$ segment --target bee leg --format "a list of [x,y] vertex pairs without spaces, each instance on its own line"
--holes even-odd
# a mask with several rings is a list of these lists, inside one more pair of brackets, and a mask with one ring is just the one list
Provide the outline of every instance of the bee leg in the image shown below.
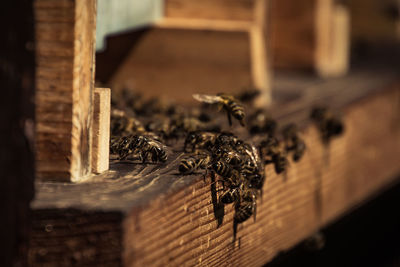
[[232,126],[232,121],[230,112],[227,110],[227,114],[229,125]]
[[145,164],[148,154],[147,150],[146,152],[140,153],[140,159],[144,165],[144,162]]
[[256,222],[256,218],[257,208],[257,204],[255,200],[254,203],[254,211],[253,209],[254,222]]

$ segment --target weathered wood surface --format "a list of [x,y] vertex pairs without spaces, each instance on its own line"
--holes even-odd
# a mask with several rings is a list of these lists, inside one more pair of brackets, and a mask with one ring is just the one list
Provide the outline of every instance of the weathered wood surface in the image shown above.
[[82,1],[76,1],[62,0],[58,1],[40,0],[34,0],[36,35],[36,96],[35,100],[37,121],[36,126],[36,161],[37,170],[36,175],[39,180],[77,181],[90,174],[91,168],[91,116],[92,112],[91,107],[94,82],[94,71],[96,0]]
[[[37,197],[32,206],[35,213],[39,214],[49,209],[61,211],[53,218],[55,224],[65,219],[62,211],[73,208],[85,213],[119,213],[123,216],[121,242],[123,248],[122,261],[125,266],[151,265],[155,266],[210,265],[238,265],[261,266],[281,251],[289,248],[312,233],[394,182],[394,176],[400,172],[398,161],[400,154],[400,129],[399,125],[400,93],[399,83],[389,71],[375,72],[361,71],[345,77],[328,81],[301,76],[290,79],[283,75],[274,86],[279,89],[276,96],[278,104],[271,110],[281,123],[296,121],[302,126],[302,133],[308,148],[305,156],[299,164],[292,163],[286,175],[277,176],[269,166],[266,171],[267,181],[263,190],[263,198],[258,200],[257,222],[250,219],[238,227],[236,238],[233,242],[233,208],[227,205],[224,212],[212,205],[215,198],[209,179],[204,182],[200,175],[183,176],[177,175],[178,152],[171,155],[166,166],[119,163],[112,163],[109,172],[95,177],[89,182],[77,184],[37,183]],[[342,111],[346,128],[345,135],[332,141],[329,146],[324,146],[315,127],[308,122],[307,117],[313,104],[327,104]],[[35,236],[40,235],[42,248],[47,249],[46,240],[53,240],[51,234],[45,233],[46,215],[36,219],[39,226],[33,230]],[[39,246],[30,254],[33,261],[38,258]],[[219,228],[216,216],[223,221]],[[49,249],[48,258],[54,256]]]
[[33,47],[34,40],[33,9],[30,0],[5,1],[0,9],[0,27],[1,31],[0,54],[0,86],[1,90],[0,105],[0,206],[1,213],[0,228],[0,266],[26,266],[27,243],[30,229],[29,224],[30,217],[29,206],[34,194],[34,157],[33,153],[34,131],[34,107],[32,101],[34,94],[34,73],[35,61]]
[[271,0],[270,9],[270,27],[269,38],[271,49],[273,67],[287,69],[305,69],[314,70],[319,74],[326,77],[343,75],[347,72],[349,63],[349,57],[348,53],[349,47],[350,16],[347,7],[332,0],[281,1],[277,0]]

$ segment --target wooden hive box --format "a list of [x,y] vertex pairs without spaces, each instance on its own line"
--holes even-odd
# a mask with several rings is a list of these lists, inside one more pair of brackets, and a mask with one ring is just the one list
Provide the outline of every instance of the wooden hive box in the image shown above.
[[[185,102],[192,101],[191,93],[199,93],[236,92],[245,88],[254,87],[261,89],[263,93],[261,103],[270,104],[270,76],[268,64],[268,53],[266,48],[264,23],[266,11],[265,1],[241,1],[237,3],[233,1],[227,1],[233,5],[216,5],[215,9],[201,9],[196,12],[199,16],[193,16],[189,19],[181,16],[168,16],[153,26],[141,32],[137,41],[124,61],[115,72],[109,81],[114,90],[126,87],[134,88],[150,96],[166,96]],[[183,3],[187,7],[192,8],[193,1]],[[246,15],[241,17],[242,8],[246,9]],[[212,5],[213,1],[207,1],[203,6]],[[169,2],[166,2],[167,14],[169,14]],[[219,16],[221,10],[226,10],[226,14]],[[188,93],[182,96],[182,90]],[[174,6],[178,3],[170,3]]]
[[[94,90],[93,85],[93,54],[88,52],[94,43],[91,39],[94,25],[95,1],[35,0],[36,30],[36,111],[37,143],[45,135],[50,145],[66,147],[48,152],[48,147],[37,144],[35,153],[61,153],[61,157],[45,157],[46,164],[67,164],[60,176],[57,168],[46,170],[38,168],[35,198],[30,205],[31,223],[28,253],[29,265],[36,266],[107,265],[112,266],[163,265],[237,265],[259,266],[265,264],[281,251],[287,249],[398,180],[400,147],[399,109],[400,89],[397,69],[360,69],[347,76],[332,80],[321,80],[315,77],[295,76],[281,76],[276,79],[277,97],[272,108],[272,114],[281,123],[298,122],[302,130],[302,135],[309,149],[300,163],[291,165],[286,178],[276,175],[270,167],[266,169],[267,181],[258,208],[257,221],[249,220],[239,226],[234,239],[233,214],[232,206],[225,206],[223,216],[215,205],[216,196],[209,176],[205,182],[201,176],[177,176],[163,172],[161,176],[134,176],[138,169],[135,165],[113,165],[110,171],[91,176],[95,146],[99,139],[108,140],[107,136],[92,138],[95,133],[102,135],[107,128],[106,119],[96,127],[94,121],[101,121],[102,107],[109,105],[109,90]],[[343,111],[346,133],[327,147],[322,144],[317,130],[307,119],[310,107],[317,103],[324,103]],[[71,111],[55,108],[43,113],[40,108],[46,107],[46,103],[62,107],[66,101]],[[14,173],[6,176],[5,187],[14,182]],[[12,192],[19,196],[22,187],[14,186]],[[5,146],[9,153],[21,144]],[[89,177],[84,183],[65,183],[65,181],[79,181]],[[22,157],[23,162],[32,164],[33,159]],[[14,213],[23,212],[13,202]],[[18,222],[26,220],[26,214],[20,214]],[[88,153],[86,160],[82,161],[81,153]],[[26,173],[17,173],[20,179]],[[15,7],[15,15],[21,11]],[[155,166],[146,166],[151,171]],[[171,164],[167,171],[176,166]],[[63,30],[53,30],[59,26]],[[55,181],[48,183],[53,176]]]

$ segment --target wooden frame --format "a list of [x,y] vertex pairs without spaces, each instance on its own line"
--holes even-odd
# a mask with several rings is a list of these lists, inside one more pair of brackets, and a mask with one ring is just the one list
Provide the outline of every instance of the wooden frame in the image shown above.
[[[235,11],[231,12],[231,6],[218,2],[208,1],[202,4],[215,5],[216,10],[210,9],[206,11],[200,8],[195,16],[186,16],[193,11],[193,4],[198,7],[195,1],[182,2],[173,0],[165,2],[167,17],[144,32],[140,32],[141,36],[134,46],[124,62],[111,78],[110,83],[116,91],[123,87],[129,87],[141,91],[149,96],[162,95],[168,92],[168,96],[177,100],[187,102],[192,101],[190,92],[214,93],[221,92],[234,92],[247,87],[255,87],[261,89],[262,95],[258,104],[263,105],[269,105],[271,100],[270,85],[270,73],[268,61],[268,55],[265,40],[265,22],[267,6],[264,0],[231,2]],[[234,12],[242,9],[243,5],[247,8],[247,14],[244,19],[237,19]],[[175,12],[172,7],[178,5],[184,5],[183,12]],[[222,10],[227,10],[226,16],[218,16]],[[186,97],[179,93],[180,89],[187,92]],[[169,86],[175,89],[170,91]],[[159,79],[154,79],[156,74]],[[197,88],[192,88],[194,83]],[[146,66],[150,64],[154,67]]]
[[92,106],[94,86],[94,64],[96,17],[96,0],[80,1],[59,0],[61,1],[35,0],[34,4],[36,33],[36,96],[35,100],[37,121],[36,126],[36,178],[43,180],[70,181],[77,182],[89,177],[91,173],[92,155],[92,124],[93,110]]

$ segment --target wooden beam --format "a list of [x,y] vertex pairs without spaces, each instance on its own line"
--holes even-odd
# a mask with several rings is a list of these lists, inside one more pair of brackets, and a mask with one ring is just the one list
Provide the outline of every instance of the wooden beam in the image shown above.
[[271,14],[270,41],[273,67],[284,69],[307,69],[316,71],[320,75],[325,77],[342,75],[347,72],[349,63],[349,40],[350,16],[347,7],[334,0],[324,0],[288,1],[271,0]]
[[[121,262],[126,266],[167,265],[220,265],[224,266],[263,265],[281,251],[290,248],[326,224],[330,223],[393,183],[400,170],[398,159],[400,155],[400,130],[398,126],[400,87],[397,74],[386,70],[358,71],[344,77],[328,81],[302,76],[292,77],[279,75],[275,84],[278,99],[272,108],[272,114],[280,123],[297,122],[301,128],[301,134],[308,148],[304,157],[299,163],[291,163],[286,176],[277,176],[269,165],[266,170],[267,181],[263,189],[262,199],[258,200],[257,222],[250,219],[238,227],[236,239],[233,238],[233,207],[227,204],[224,209],[216,207],[209,177],[204,183],[202,175],[181,176],[176,174],[180,153],[172,153],[166,165],[161,166],[113,163],[110,171],[93,178],[92,183],[67,184],[37,183],[37,198],[32,205],[37,227],[32,230],[31,264],[40,263],[40,251],[47,251],[46,259],[55,262],[62,260],[71,265],[74,260],[70,255],[83,255],[82,251],[91,251],[91,255],[101,255],[101,249],[96,249],[89,241],[73,247],[69,255],[61,254],[66,243],[63,235],[74,241],[74,233],[79,240],[91,240],[86,233],[96,229],[102,232],[104,224],[88,223],[86,219],[72,221],[66,214],[69,208],[75,208],[83,215],[116,213],[121,215],[121,221],[112,226],[109,231],[116,229],[118,223],[122,228],[120,238],[115,242],[124,248],[120,255]],[[342,111],[346,129],[344,135],[333,140],[328,147],[322,143],[318,131],[308,119],[311,107],[315,104],[325,104]],[[42,231],[49,222],[55,226],[51,232]],[[84,261],[85,264],[98,263],[96,257],[92,257],[92,261]],[[70,223],[67,228],[63,226],[67,218]],[[353,90],[347,90],[350,83]],[[376,122],[371,123],[372,116]]]
[[94,92],[93,109],[93,125],[92,129],[93,131],[92,135],[93,139],[92,144],[92,172],[97,174],[108,170],[109,166],[109,154],[110,134],[110,130],[111,92],[109,88],[95,88]]
[[58,1],[40,0],[34,0],[36,35],[36,57],[37,61],[36,78],[36,96],[35,100],[37,121],[36,128],[36,136],[37,178],[44,180],[69,181],[80,181],[89,175],[91,171],[91,120],[92,110],[91,106],[94,82],[94,69],[96,0],[82,1],[76,1],[62,0]]
[[254,4],[257,0],[205,0],[201,1],[191,0],[165,0],[164,4],[166,17],[175,18],[197,19],[222,20],[252,21],[254,18]]
[[188,20],[168,19],[147,30],[145,33],[139,31],[140,37],[131,50],[129,54],[110,80],[111,87],[117,91],[125,87],[140,91],[146,96],[151,97],[158,96],[171,98],[178,102],[193,102],[191,95],[197,93],[237,92],[245,87],[256,86],[267,91],[268,93],[264,100],[269,101],[269,79],[261,29],[256,29],[246,23],[231,24],[227,21],[205,24],[203,20]]
[[34,94],[34,76],[35,70],[33,10],[31,0],[17,0],[2,3],[0,10],[0,27],[2,38],[0,45],[0,86],[1,90],[0,105],[0,206],[1,213],[0,228],[0,266],[27,266],[27,253],[30,227],[30,203],[34,195],[34,107],[32,101]]

